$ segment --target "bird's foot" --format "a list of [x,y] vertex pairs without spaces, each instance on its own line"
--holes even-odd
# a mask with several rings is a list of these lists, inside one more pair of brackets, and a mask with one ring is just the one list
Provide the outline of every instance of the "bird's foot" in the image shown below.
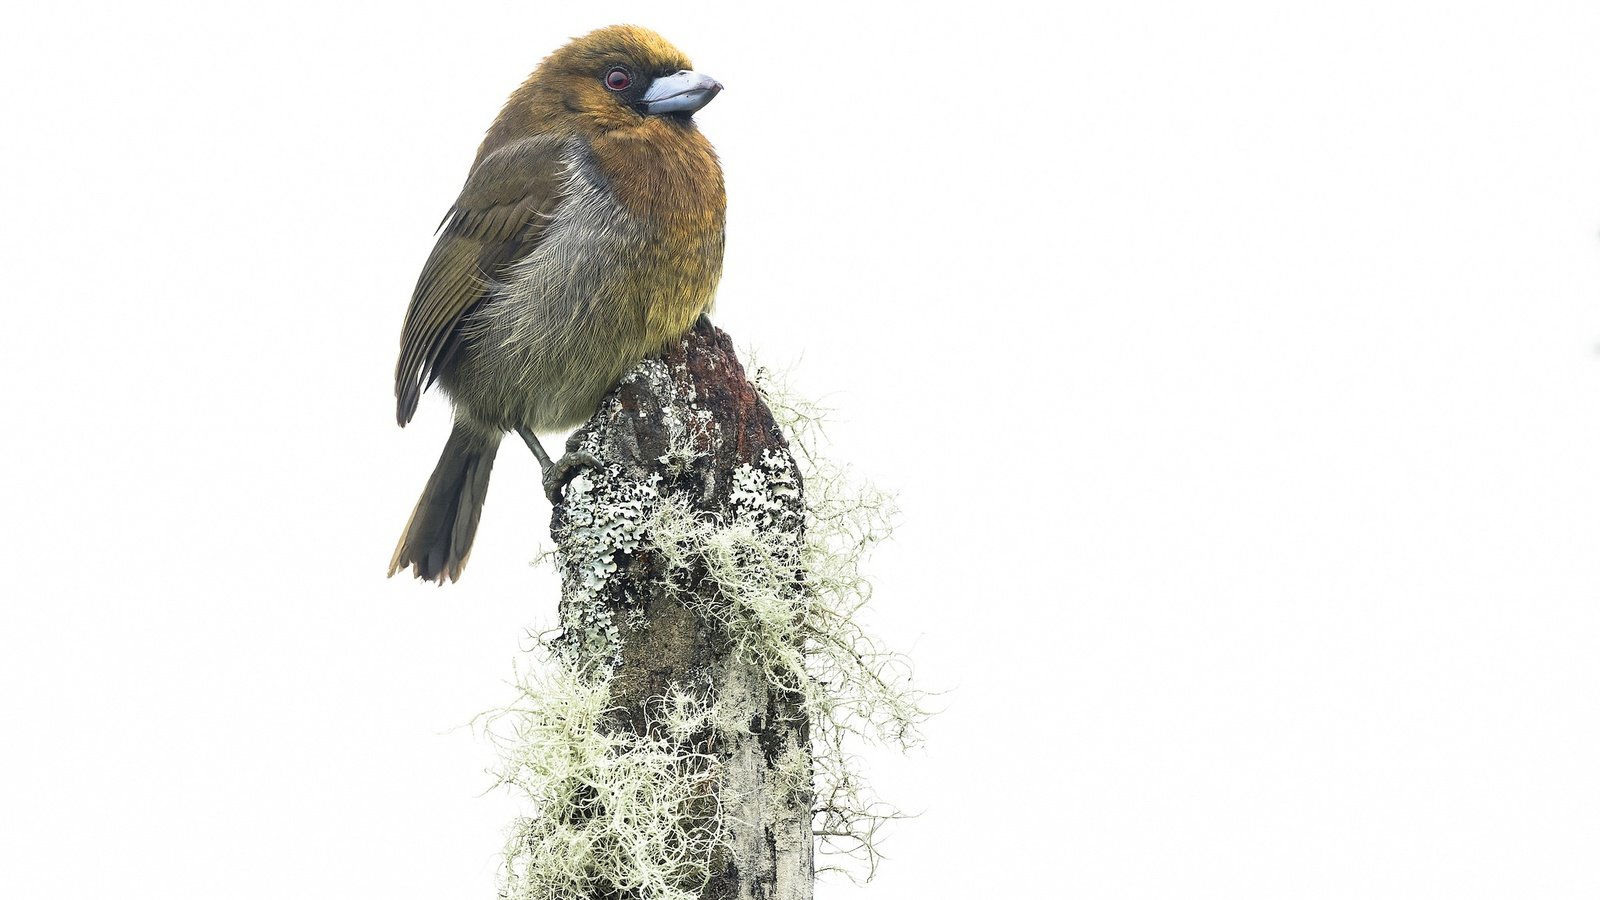
[[599,469],[601,465],[598,459],[588,452],[580,451],[572,451],[543,468],[543,485],[547,497],[553,505],[562,499],[562,491],[568,482],[578,474],[577,470],[586,467]]
[[524,440],[540,464],[543,475],[542,482],[547,497],[553,505],[561,499],[562,488],[576,475],[576,469],[583,467],[600,468],[601,464],[592,454],[582,451],[570,451],[558,460],[552,461],[532,430],[524,427],[519,427],[515,430]]

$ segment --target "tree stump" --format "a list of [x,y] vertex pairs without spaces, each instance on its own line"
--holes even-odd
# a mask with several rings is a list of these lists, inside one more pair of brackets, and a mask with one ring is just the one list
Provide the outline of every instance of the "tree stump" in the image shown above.
[[720,838],[705,883],[691,887],[704,900],[808,900],[812,895],[813,853],[810,737],[801,693],[771,678],[771,669],[744,652],[723,607],[725,590],[696,559],[673,558],[668,539],[652,532],[665,505],[702,523],[733,524],[797,543],[803,525],[800,476],[784,436],[738,360],[727,336],[703,317],[693,330],[658,358],[644,361],[609,394],[591,420],[568,441],[567,450],[587,452],[599,462],[571,479],[553,511],[551,529],[562,574],[561,633],[551,641],[557,656],[586,677],[607,680],[612,710],[605,726],[648,736],[661,730],[651,711],[675,696],[705,697],[713,713],[689,741],[706,762],[704,816],[720,809]]

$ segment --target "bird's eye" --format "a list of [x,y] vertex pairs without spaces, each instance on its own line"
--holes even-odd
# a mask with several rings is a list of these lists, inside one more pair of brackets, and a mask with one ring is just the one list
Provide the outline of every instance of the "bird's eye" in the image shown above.
[[625,68],[616,67],[609,70],[604,77],[604,83],[608,89],[619,92],[627,89],[631,84],[631,76]]

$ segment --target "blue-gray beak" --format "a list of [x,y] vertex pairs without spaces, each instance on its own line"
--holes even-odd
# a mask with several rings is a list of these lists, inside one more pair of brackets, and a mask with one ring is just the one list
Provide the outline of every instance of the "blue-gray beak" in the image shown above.
[[640,101],[649,115],[676,113],[691,114],[705,106],[723,87],[719,82],[709,77],[690,70],[684,70],[671,75],[655,79]]

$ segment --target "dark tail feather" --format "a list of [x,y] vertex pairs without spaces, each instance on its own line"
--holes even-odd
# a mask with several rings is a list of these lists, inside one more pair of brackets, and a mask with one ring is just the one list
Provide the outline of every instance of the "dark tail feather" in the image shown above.
[[465,567],[479,520],[500,435],[489,437],[462,427],[459,422],[452,431],[441,456],[407,524],[390,564],[389,576],[410,566],[417,578],[443,583],[446,577],[456,582]]

